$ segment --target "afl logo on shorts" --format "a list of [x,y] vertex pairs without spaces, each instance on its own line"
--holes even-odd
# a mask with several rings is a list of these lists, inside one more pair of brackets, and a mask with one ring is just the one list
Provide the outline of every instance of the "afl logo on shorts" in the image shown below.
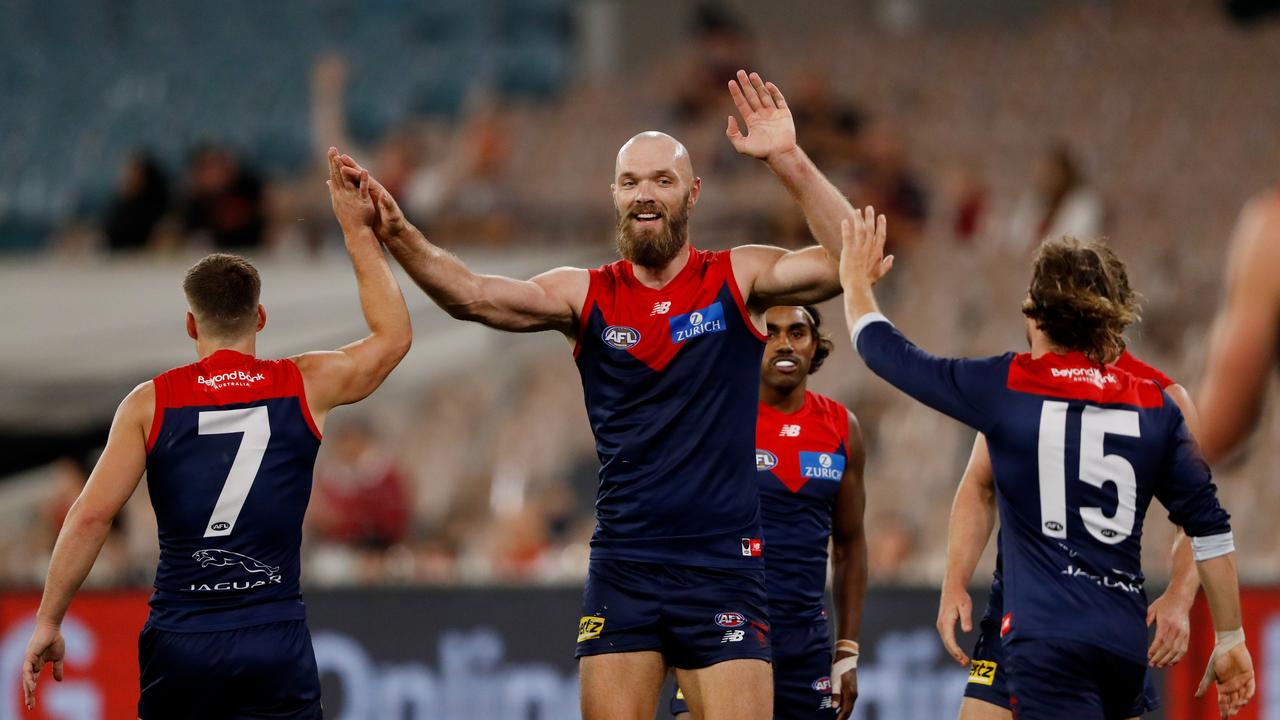
[[772,453],[767,450],[757,449],[755,452],[757,471],[762,472],[770,470],[776,466],[778,462],[777,457]]
[[629,349],[639,343],[641,336],[639,332],[633,328],[625,326],[609,326],[604,331],[602,335],[603,341],[611,347],[621,350]]
[[820,693],[826,694],[830,694],[832,689],[831,677],[825,676],[814,681],[811,685],[812,689]]
[[715,623],[721,627],[730,628],[735,628],[740,627],[746,624],[745,617],[739,613],[733,612],[723,612],[715,615]]

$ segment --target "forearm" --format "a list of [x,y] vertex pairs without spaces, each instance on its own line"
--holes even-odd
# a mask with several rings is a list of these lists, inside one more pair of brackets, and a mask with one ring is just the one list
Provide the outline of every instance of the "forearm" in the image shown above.
[[373,338],[407,350],[412,336],[412,327],[403,295],[378,241],[371,230],[366,230],[346,239],[346,245],[354,269],[362,312]]
[[109,533],[111,518],[87,517],[74,505],[66,519],[56,542],[52,556],[43,595],[37,615],[37,621],[46,625],[60,626],[73,597],[88,575]]
[[994,498],[965,479],[957,490],[949,520],[948,531],[947,562],[943,583],[943,589],[966,590],[972,578],[982,554],[994,528],[995,520]]
[[868,567],[866,538],[862,532],[852,538],[833,544],[833,591],[837,617],[836,621],[837,639],[857,640],[859,636],[867,585]]
[[440,307],[455,318],[473,320],[482,319],[478,308],[482,301],[481,278],[465,266],[459,258],[428,241],[416,227],[407,224],[405,230],[394,237],[385,239],[385,244],[397,261],[421,289]]
[[1200,586],[1200,580],[1189,539],[1180,529],[1175,536],[1171,552],[1171,573],[1169,585],[1164,594],[1176,600],[1188,608],[1192,605]]
[[1204,588],[1214,628],[1218,632],[1232,631],[1241,628],[1241,614],[1238,582],[1234,552],[1196,563],[1200,581]]
[[839,258],[841,251],[841,221],[849,217],[854,211],[848,200],[825,176],[798,145],[792,150],[770,159],[767,163],[799,205],[815,238],[829,254],[833,260]]

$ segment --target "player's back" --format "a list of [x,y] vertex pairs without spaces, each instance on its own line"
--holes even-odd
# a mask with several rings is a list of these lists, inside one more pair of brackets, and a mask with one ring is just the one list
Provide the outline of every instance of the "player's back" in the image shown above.
[[306,402],[302,376],[291,360],[262,360],[230,350],[220,350],[196,363],[171,370],[155,378],[156,408],[148,443],[147,485],[156,516],[161,551],[149,624],[162,629],[180,631],[223,630],[304,617],[299,581],[302,522],[310,494],[314,461],[321,441]]
[[[1177,407],[1155,382],[1138,377],[1116,366],[1098,366],[1077,353],[1032,358],[1026,354],[1011,357],[993,428],[987,431],[1000,508],[1005,611],[1001,633],[1011,638],[1061,638],[1090,643],[1141,662],[1145,660],[1145,598],[1140,558],[1143,521],[1151,499],[1158,494],[1171,513],[1191,522],[1200,533],[1219,525],[1226,531],[1226,515],[1213,500],[1207,468],[1199,458]],[[1187,476],[1188,469],[1202,471],[1202,484]]]

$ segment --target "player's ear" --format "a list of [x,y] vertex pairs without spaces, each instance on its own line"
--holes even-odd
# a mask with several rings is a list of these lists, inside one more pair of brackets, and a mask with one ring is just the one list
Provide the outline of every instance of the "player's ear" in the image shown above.
[[687,207],[691,207],[697,202],[700,192],[701,181],[700,177],[694,177],[689,194],[689,198]]
[[258,306],[258,319],[256,327],[256,331],[261,331],[265,326],[267,318],[266,310],[264,305],[260,304]]
[[194,340],[198,340],[198,331],[196,321],[194,315],[189,311],[186,315],[186,329],[189,337]]

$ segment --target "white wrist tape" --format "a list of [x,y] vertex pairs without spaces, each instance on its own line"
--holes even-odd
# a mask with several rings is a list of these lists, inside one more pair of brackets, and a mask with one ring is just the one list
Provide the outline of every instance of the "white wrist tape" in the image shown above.
[[851,670],[856,670],[859,653],[859,646],[855,641],[847,640],[838,640],[835,647],[837,653],[852,653],[833,662],[831,673],[832,694],[838,696],[841,692],[842,676]]
[[1245,634],[1242,627],[1235,630],[1215,633],[1215,646],[1207,665],[1206,669],[1201,681],[1202,686],[1208,683],[1217,681],[1214,666],[1216,659],[1236,647],[1245,644]]

